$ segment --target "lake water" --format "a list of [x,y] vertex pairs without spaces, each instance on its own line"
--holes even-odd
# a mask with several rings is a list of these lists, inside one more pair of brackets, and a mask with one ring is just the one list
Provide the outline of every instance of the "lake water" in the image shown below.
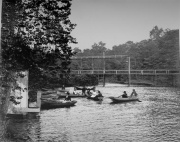
[[[6,134],[1,142],[46,142],[180,142],[180,89],[176,88],[159,87],[131,87],[116,85],[115,84],[111,85],[110,84],[105,87],[99,86],[96,88],[100,90],[105,97],[102,102],[98,102],[84,98],[73,98],[73,100],[77,100],[76,106],[69,108],[62,108],[46,110],[42,110],[39,116],[31,114],[25,119],[10,118],[6,121],[7,127]],[[121,95],[123,91],[127,91],[129,95],[134,88],[139,95],[139,97],[142,102],[133,102],[117,104],[112,104],[108,96],[117,96]]]

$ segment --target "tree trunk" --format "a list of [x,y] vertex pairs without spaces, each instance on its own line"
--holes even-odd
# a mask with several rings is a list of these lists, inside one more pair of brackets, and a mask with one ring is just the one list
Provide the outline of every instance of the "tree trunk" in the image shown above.
[[8,87],[4,88],[1,88],[0,91],[1,91],[0,98],[1,102],[0,103],[0,141],[4,141],[3,140],[5,136],[6,132],[7,121],[6,116],[8,110],[9,100],[10,92],[10,88]]

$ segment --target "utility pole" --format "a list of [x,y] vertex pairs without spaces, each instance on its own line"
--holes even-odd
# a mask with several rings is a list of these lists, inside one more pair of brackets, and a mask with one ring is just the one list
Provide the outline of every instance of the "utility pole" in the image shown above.
[[103,53],[103,87],[105,87],[105,50]]
[[131,70],[130,57],[128,57],[128,78],[129,82],[128,80],[128,85],[130,88],[131,82]]

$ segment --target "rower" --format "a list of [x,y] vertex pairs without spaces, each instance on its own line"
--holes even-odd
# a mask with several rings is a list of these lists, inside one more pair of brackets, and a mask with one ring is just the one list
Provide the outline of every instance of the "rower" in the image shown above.
[[123,98],[128,98],[126,91],[124,91],[122,97]]
[[65,101],[71,101],[71,99],[69,91],[68,90],[66,97],[65,96]]

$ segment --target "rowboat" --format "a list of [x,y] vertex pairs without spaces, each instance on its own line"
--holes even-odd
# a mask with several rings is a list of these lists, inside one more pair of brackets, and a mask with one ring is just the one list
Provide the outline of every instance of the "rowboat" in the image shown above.
[[134,101],[138,101],[140,100],[136,97],[130,97],[126,98],[118,97],[109,97],[113,102],[117,103],[128,102]]
[[[72,98],[85,98],[87,96],[83,95],[76,95],[70,94],[69,96]],[[67,96],[65,95],[58,95],[58,98],[65,98]]]
[[41,107],[43,109],[58,108],[69,107],[73,106],[78,102],[74,100],[70,101],[58,100],[48,99],[50,100],[42,100]]
[[42,91],[42,95],[47,95],[52,94],[58,92],[54,90],[49,90],[47,91]]
[[[72,98],[83,98],[87,96],[79,94],[75,95],[70,93],[69,97],[70,96]],[[57,93],[58,98],[64,98],[68,95],[64,93],[59,94],[61,93]]]
[[[57,94],[58,98],[65,98],[67,96],[67,92],[65,91],[57,91]],[[80,93],[75,94],[71,93],[70,94],[69,96],[72,98],[80,98],[87,97],[85,95],[81,95]]]
[[99,96],[91,97],[93,96],[87,96],[87,99],[89,99],[97,101],[102,101],[103,100],[103,96],[99,97],[101,96],[97,97]]

